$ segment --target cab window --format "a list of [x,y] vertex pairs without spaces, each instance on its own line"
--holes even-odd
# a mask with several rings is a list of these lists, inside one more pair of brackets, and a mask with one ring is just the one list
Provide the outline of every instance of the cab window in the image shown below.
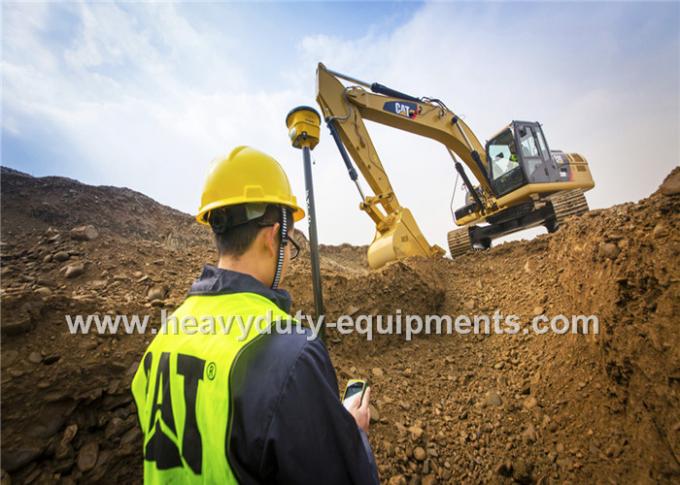
[[542,130],[538,129],[535,129],[536,135],[536,137],[538,140],[542,154],[544,159],[549,159],[550,155],[548,151],[544,136],[543,135]]
[[524,127],[519,129],[520,139],[520,145],[522,152],[523,157],[526,158],[539,157],[538,149],[534,135],[531,128],[527,127]]
[[490,162],[492,179],[496,180],[512,170],[519,166],[516,154],[512,132],[509,129],[504,131],[489,143],[488,152],[488,157]]

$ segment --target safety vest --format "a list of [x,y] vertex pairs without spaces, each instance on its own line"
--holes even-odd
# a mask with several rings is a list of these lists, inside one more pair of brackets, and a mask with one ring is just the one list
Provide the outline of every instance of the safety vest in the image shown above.
[[[247,344],[265,334],[260,330],[268,328],[273,320],[293,320],[266,297],[253,293],[236,293],[221,295],[190,296],[167,320],[167,331],[158,333],[147,349],[132,382],[132,390],[143,434],[144,480],[146,484],[167,483],[238,483],[227,459],[231,423],[230,370]],[[248,328],[250,322],[249,330],[244,334],[242,327]]]

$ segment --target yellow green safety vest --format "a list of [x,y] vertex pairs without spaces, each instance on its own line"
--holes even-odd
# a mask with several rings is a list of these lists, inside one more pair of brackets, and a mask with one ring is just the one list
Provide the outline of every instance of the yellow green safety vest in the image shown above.
[[[261,329],[270,326],[269,317],[255,321],[255,317],[271,316],[271,320],[293,319],[264,296],[253,293],[236,293],[221,295],[191,295],[168,319],[167,332],[159,332],[147,349],[132,382],[132,391],[143,433],[144,479],[146,484],[167,483],[238,483],[227,459],[228,438],[230,427],[230,370],[246,345],[261,334]],[[252,321],[249,332],[244,336],[238,318],[245,325]],[[211,331],[211,317],[215,330]],[[225,331],[230,321],[230,332]]]

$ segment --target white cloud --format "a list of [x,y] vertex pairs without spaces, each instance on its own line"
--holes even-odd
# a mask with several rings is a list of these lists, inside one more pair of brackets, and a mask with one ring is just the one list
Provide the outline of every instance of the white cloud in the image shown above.
[[[195,211],[206,167],[213,157],[241,144],[250,144],[278,157],[286,169],[301,201],[304,193],[301,154],[289,146],[284,123],[285,114],[297,104],[313,104],[317,61],[367,81],[377,81],[412,94],[440,97],[484,139],[513,118],[543,121],[551,147],[580,152],[589,159],[598,185],[588,198],[595,207],[646,196],[678,160],[678,91],[666,75],[669,71],[677,84],[677,42],[644,55],[631,55],[621,44],[618,5],[600,6],[584,20],[566,6],[562,16],[536,4],[523,16],[507,17],[508,7],[497,4],[434,4],[423,7],[405,24],[384,34],[373,28],[363,37],[348,39],[315,34],[299,38],[278,87],[252,77],[253,67],[238,61],[242,41],[218,23],[193,22],[174,4],[97,4],[82,3],[47,7],[38,3],[5,8],[3,43],[3,127],[21,135],[31,131],[25,120],[52,125],[80,159],[86,182],[128,186],[190,213]],[[448,153],[437,143],[371,124],[373,138],[402,204],[411,209],[430,242],[445,245],[446,232],[453,227],[448,204],[455,175]],[[321,241],[369,243],[374,232],[371,220],[358,210],[359,199],[326,128],[313,157]],[[49,43],[52,8],[62,9],[80,21],[68,42]],[[265,47],[278,39],[266,35],[258,41]],[[635,31],[643,42],[649,34],[643,26]],[[263,56],[251,59],[253,65],[272,61]],[[52,173],[61,173],[57,162]]]
[[[645,40],[649,22],[638,29],[611,24],[621,16],[614,5],[591,10],[585,20],[572,11],[559,16],[540,8],[512,18],[501,17],[501,6],[490,4],[483,6],[430,4],[415,15],[412,20],[385,38],[368,37],[349,41],[321,36],[306,38],[301,45],[306,59],[321,59],[333,69],[367,80],[380,82],[413,95],[431,95],[443,99],[452,109],[461,115],[483,141],[512,119],[541,120],[552,148],[581,153],[589,159],[598,186],[588,194],[592,207],[602,207],[647,196],[678,161],[678,41],[657,51],[635,55],[624,48],[622,36],[635,33]],[[445,245],[446,232],[453,227],[449,209],[454,173],[448,154],[436,143],[372,124],[374,141],[402,204],[410,208],[430,242]],[[328,208],[343,228],[352,224],[350,215],[336,207]],[[474,23],[470,23],[470,9],[477,9]],[[345,209],[354,210],[353,203],[339,202]],[[463,204],[463,194],[459,191],[456,206]],[[339,156],[324,152],[332,160]]]
[[[56,128],[82,159],[81,167],[98,176],[88,182],[130,186],[168,204],[189,212],[195,210],[205,168],[212,157],[239,143],[237,135],[245,122],[257,127],[257,121],[250,116],[267,108],[261,96],[243,89],[243,69],[220,58],[216,47],[225,48],[208,33],[198,33],[180,16],[173,5],[138,5],[132,14],[116,4],[80,4],[67,7],[83,21],[69,47],[60,50],[39,40],[47,28],[47,17],[42,10],[39,18],[32,5],[16,7],[12,13],[14,30],[21,35],[5,37],[3,45],[8,47],[3,64],[4,91],[3,100],[5,111],[27,114],[32,123],[47,123]],[[13,122],[13,132],[30,131],[31,126],[19,127]],[[36,53],[39,63],[25,53]],[[54,173],[59,173],[59,164],[55,162]],[[218,87],[224,91],[216,95]]]

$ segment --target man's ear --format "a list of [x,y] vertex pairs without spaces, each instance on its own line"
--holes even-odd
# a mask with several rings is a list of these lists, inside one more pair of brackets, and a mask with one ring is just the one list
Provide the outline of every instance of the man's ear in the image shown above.
[[264,242],[267,252],[269,252],[271,256],[276,257],[278,254],[278,246],[279,244],[278,237],[280,225],[281,224],[277,223],[272,226],[265,227],[263,232],[264,238]]

